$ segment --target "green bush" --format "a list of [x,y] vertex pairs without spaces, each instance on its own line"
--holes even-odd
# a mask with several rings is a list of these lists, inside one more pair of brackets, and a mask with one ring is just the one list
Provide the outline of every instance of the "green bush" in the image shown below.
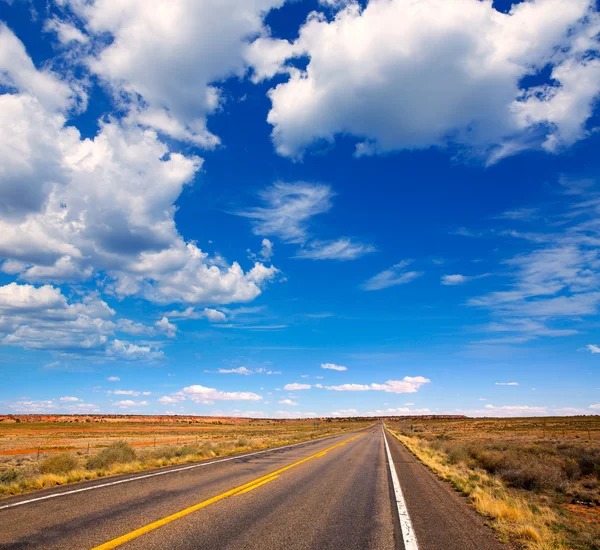
[[16,480],[19,476],[18,472],[13,469],[9,469],[4,471],[0,472],[0,483],[10,483]]
[[125,463],[134,461],[136,457],[136,454],[134,450],[130,445],[123,441],[119,441],[112,444],[95,455],[89,458],[86,464],[86,468],[94,470],[108,468],[117,463]]
[[69,453],[59,453],[61,454],[52,455],[42,461],[39,468],[43,474],[63,474],[76,469],[78,466],[78,462],[76,458]]

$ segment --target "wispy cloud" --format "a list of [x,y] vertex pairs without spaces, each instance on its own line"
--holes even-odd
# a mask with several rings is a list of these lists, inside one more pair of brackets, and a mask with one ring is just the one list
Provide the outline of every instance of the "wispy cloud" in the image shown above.
[[406,269],[412,262],[412,260],[404,260],[370,278],[360,286],[363,290],[370,291],[381,290],[393,286],[407,284],[423,275],[423,272],[417,271],[407,271]]
[[[332,207],[333,191],[329,185],[301,182],[289,183],[285,182],[278,182],[259,193],[264,205],[237,212],[236,214],[251,219],[253,232],[258,235],[277,237],[286,243],[303,245],[294,256],[301,259],[324,260],[353,260],[375,251],[375,247],[350,237],[342,237],[325,240],[314,237],[310,230],[310,222],[313,217],[328,212]],[[265,250],[265,241],[267,241],[267,255],[270,259],[273,244],[265,238],[263,242],[263,257]]]
[[[243,366],[229,369],[219,368],[216,372],[220,374],[237,374],[244,375],[261,374],[272,375],[281,374],[281,371],[275,371],[263,368],[248,369],[248,367]],[[210,372],[209,370],[204,372]]]
[[377,251],[374,246],[356,241],[352,238],[345,237],[328,241],[312,241],[307,247],[300,250],[295,256],[297,258],[320,260],[353,260],[365,255]]
[[517,382],[496,382],[495,385],[500,386],[519,386],[519,383]]
[[308,225],[310,219],[315,216],[327,212],[331,209],[334,194],[329,185],[300,182],[291,183],[277,182],[258,194],[266,205],[237,212],[238,215],[251,219],[253,232],[257,235],[264,236],[276,236],[284,242],[301,244],[306,242],[309,236]]

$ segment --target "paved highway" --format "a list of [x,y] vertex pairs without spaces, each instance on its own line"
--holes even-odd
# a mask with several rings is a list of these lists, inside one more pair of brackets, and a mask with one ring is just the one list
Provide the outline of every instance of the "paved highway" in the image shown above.
[[267,550],[272,549],[301,550],[307,549],[506,550],[478,515],[448,486],[440,482],[393,438],[378,425],[367,430],[259,453],[101,480],[0,500],[0,549],[107,550],[111,548],[164,550],[229,549]]

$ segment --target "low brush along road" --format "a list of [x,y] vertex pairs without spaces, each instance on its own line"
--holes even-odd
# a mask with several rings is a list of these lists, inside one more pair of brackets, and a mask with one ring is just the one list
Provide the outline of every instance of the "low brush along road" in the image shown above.
[[170,550],[197,549],[336,549],[406,549],[500,550],[507,547],[499,543],[480,517],[448,485],[441,482],[378,424],[366,430],[276,449],[83,483],[0,500],[0,549],[18,549],[105,550],[114,548]]

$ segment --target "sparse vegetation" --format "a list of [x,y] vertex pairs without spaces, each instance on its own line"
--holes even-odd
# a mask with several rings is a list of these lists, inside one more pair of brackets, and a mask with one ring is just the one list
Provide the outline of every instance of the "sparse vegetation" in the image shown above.
[[135,461],[136,455],[135,450],[128,444],[124,441],[117,441],[107,447],[94,456],[90,457],[86,463],[86,468],[92,470],[107,469],[116,464],[121,464]]
[[[0,424],[0,429],[5,436],[0,444],[0,451],[7,448],[10,453],[0,458],[0,497],[81,481],[146,469],[190,462],[252,450],[278,446],[361,428],[373,422],[368,420],[349,421],[343,418],[327,424],[312,420],[276,420],[225,419],[215,422],[158,423],[127,422],[119,423],[81,423],[76,427],[69,423],[22,423]],[[19,455],[10,450],[20,448],[26,451]]]
[[39,468],[40,472],[44,474],[65,474],[78,468],[79,464],[75,456],[68,453],[61,453],[51,456],[50,456],[42,461]]
[[478,511],[489,519],[491,525],[508,540],[523,548],[534,549],[600,549],[600,417],[583,417],[578,419],[499,419],[447,421],[415,421],[412,432],[404,423],[395,422],[388,425],[405,446],[433,471],[467,496]]

